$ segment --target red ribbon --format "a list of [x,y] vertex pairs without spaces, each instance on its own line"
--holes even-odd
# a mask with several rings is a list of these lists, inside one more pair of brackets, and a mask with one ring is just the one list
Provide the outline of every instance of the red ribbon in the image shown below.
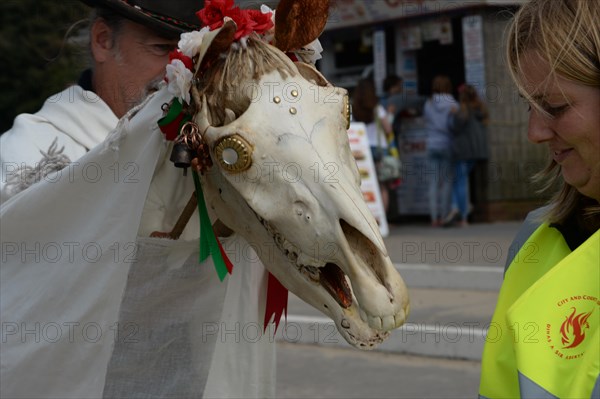
[[186,122],[191,119],[189,115],[186,115],[183,111],[183,106],[176,97],[172,102],[166,115],[158,121],[159,128],[165,135],[167,140],[174,141],[178,136],[180,132],[181,126]]
[[287,313],[288,291],[279,281],[277,278],[270,273],[268,273],[267,297],[264,321],[264,331],[265,331],[273,315],[273,321],[275,324],[275,332],[276,332],[282,316],[285,312],[285,316],[287,320]]
[[224,262],[229,274],[232,274],[233,269],[233,265],[223,248],[221,243],[217,236],[215,237]]

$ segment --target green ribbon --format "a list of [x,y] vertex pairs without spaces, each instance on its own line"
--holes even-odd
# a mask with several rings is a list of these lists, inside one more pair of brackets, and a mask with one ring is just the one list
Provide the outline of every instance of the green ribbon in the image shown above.
[[183,112],[183,106],[176,97],[170,105],[168,111],[167,115],[158,120],[158,124],[161,130],[165,135],[168,140],[172,141],[176,139],[180,132],[181,126],[188,121],[191,120],[191,116]]
[[196,171],[194,171],[193,176],[196,193],[198,208],[200,219],[200,249],[199,262],[202,262],[211,256],[219,278],[222,282],[229,272],[224,256],[225,254],[216,237],[210,221],[199,177]]
[[158,123],[159,125],[164,126],[169,124],[173,122],[179,115],[182,111],[183,110],[183,106],[179,101],[177,98],[174,98],[168,110],[168,113],[163,118],[159,119]]

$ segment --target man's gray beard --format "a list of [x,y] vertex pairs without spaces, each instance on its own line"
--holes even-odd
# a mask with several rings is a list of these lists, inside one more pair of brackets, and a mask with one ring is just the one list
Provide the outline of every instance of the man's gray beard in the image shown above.
[[129,110],[139,105],[151,94],[159,90],[161,84],[165,79],[162,77],[157,77],[147,84],[136,97],[130,98],[129,103]]

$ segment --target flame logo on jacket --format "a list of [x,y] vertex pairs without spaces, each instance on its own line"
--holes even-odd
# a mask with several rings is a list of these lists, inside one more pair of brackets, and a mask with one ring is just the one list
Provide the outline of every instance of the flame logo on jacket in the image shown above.
[[563,348],[565,349],[577,347],[585,338],[585,329],[589,329],[588,319],[591,315],[593,311],[585,313],[575,314],[577,309],[573,307],[572,312],[561,325],[560,330],[562,337]]

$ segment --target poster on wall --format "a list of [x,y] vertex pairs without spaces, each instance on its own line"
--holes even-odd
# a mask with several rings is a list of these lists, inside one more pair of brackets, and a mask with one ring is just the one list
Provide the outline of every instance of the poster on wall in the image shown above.
[[438,39],[441,45],[451,45],[453,42],[453,34],[451,21],[447,18],[444,18],[439,21],[439,32]]
[[374,70],[374,78],[376,86],[377,95],[381,97],[384,93],[383,88],[383,82],[387,74],[386,46],[386,42],[385,31],[381,30],[376,30],[373,34],[373,48]]
[[366,127],[364,123],[352,122],[348,131],[350,148],[355,159],[358,167],[361,179],[361,190],[364,200],[379,226],[381,235],[386,238],[389,234],[389,228],[376,175],[375,168],[370,148],[366,134]]
[[481,15],[471,15],[462,18],[463,41],[463,45],[465,72],[465,81],[476,88],[481,97],[485,99],[485,89],[486,85],[485,72],[484,44],[482,27],[483,23]]
[[408,51],[398,50],[396,56],[396,72],[398,75],[403,77],[403,92],[407,95],[415,95],[418,91],[418,86],[416,60],[416,55],[414,51]]
[[[439,13],[445,13],[454,9],[458,9],[465,6],[465,1],[443,0],[336,0],[336,7],[332,8],[325,30],[336,29],[392,20],[399,18],[408,18]],[[489,1],[487,0],[468,0],[468,6],[484,5]],[[444,40],[448,39],[447,35]]]
[[417,26],[410,26],[400,29],[400,45],[403,51],[410,50],[416,50],[422,48],[422,34],[420,26],[416,25]]
[[402,174],[402,183],[398,189],[397,194],[397,207],[399,215],[425,215],[429,214],[429,206],[428,183],[431,173],[427,168],[426,134],[423,118],[406,118],[401,121],[403,127],[400,142],[400,156],[403,165]]

